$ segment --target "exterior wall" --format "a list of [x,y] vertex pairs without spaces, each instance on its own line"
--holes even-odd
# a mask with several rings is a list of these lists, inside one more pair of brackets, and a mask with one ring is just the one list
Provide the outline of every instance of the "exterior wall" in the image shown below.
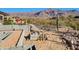
[[13,29],[18,30],[24,30],[28,32],[30,32],[30,25],[0,25],[0,30],[15,30]]
[[5,16],[6,20],[10,19],[8,18],[12,19],[12,16]]

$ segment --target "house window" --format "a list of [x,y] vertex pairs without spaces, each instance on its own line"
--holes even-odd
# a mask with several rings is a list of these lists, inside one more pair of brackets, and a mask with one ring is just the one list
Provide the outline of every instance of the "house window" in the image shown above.
[[6,16],[4,19],[5,20],[7,20]]
[[4,17],[0,16],[0,20],[3,20],[3,18]]

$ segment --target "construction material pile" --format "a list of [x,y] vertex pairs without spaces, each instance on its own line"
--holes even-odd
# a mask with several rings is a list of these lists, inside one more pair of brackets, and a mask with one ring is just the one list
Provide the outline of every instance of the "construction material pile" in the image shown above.
[[68,47],[72,50],[79,50],[79,32],[73,31],[69,32],[67,32],[63,33],[61,37],[63,42],[68,46],[66,47]]

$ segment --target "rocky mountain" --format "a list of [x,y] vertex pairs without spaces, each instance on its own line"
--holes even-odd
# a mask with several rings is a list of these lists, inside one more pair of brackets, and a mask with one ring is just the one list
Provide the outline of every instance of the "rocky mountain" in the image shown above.
[[61,10],[57,10],[47,9],[49,10],[45,10],[36,12],[18,12],[8,13],[9,15],[13,16],[17,16],[21,17],[19,16],[32,17],[52,17],[58,15],[62,16],[63,15],[79,15],[79,11],[73,10],[69,10],[65,11]]
[[34,15],[34,13],[32,12],[9,12],[11,13],[7,13],[11,16],[19,16],[17,17],[24,16],[29,16],[30,17]]

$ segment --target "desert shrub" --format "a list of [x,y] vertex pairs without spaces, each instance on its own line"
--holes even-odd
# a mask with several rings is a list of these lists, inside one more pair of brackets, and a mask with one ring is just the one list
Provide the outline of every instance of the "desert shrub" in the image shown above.
[[[79,21],[77,21],[72,17],[74,16],[70,15],[67,17],[63,17],[65,16],[59,17],[58,24],[60,26],[64,26],[71,27],[71,28],[79,30]],[[49,20],[51,19],[38,18],[29,18],[28,20],[27,18],[27,23],[32,24],[42,25],[47,26],[56,26],[57,25],[56,22],[57,19],[53,19]]]
[[45,25],[55,25],[55,21],[47,19],[37,18],[35,19],[29,19],[28,18],[27,23],[32,24]]

